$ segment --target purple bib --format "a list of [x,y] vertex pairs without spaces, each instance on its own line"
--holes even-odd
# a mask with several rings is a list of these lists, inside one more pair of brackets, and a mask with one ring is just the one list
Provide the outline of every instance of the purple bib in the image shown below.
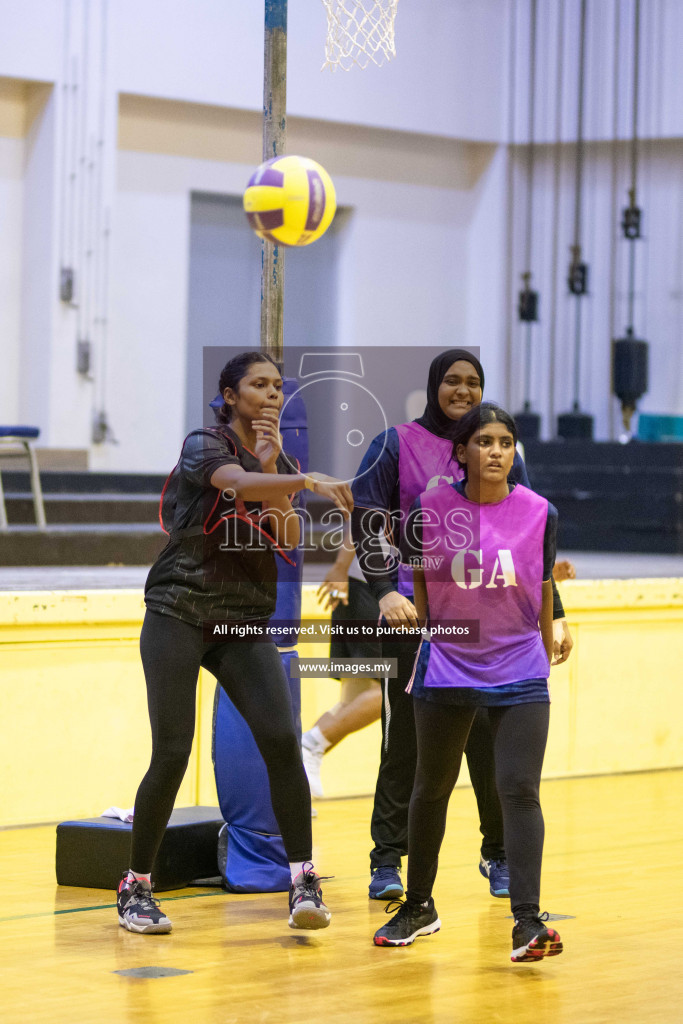
[[[413,421],[395,427],[399,440],[399,496],[402,524],[406,519],[417,496],[439,485],[457,482],[463,478],[463,470],[452,457],[453,441],[438,437],[419,424]],[[413,597],[412,569],[399,564],[398,583],[399,593]]]
[[[519,484],[505,499],[495,504],[477,504],[460,495],[454,487],[445,485],[422,493],[422,554],[429,606],[429,626],[432,631],[429,653],[424,685],[438,687],[491,687],[528,679],[548,678],[549,665],[538,626],[542,600],[543,551],[548,509],[548,501]],[[479,643],[457,643],[438,640],[438,624],[455,620],[479,620]]]

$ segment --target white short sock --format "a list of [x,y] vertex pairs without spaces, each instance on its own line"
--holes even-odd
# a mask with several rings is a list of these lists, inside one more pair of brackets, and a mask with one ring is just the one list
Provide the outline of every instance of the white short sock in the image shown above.
[[302,738],[303,745],[311,749],[320,750],[324,753],[331,745],[330,741],[326,738],[317,725],[314,725]]
[[136,873],[129,869],[126,881],[129,883],[136,881],[146,881],[151,887],[151,873],[147,874]]
[[290,862],[289,864],[292,882],[294,882],[298,875],[302,873],[305,869],[310,871],[314,868],[309,860],[305,862]]

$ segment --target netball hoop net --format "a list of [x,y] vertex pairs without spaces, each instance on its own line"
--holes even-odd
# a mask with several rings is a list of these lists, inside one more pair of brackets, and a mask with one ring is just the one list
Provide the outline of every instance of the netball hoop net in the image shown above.
[[398,0],[321,0],[327,12],[327,35],[325,49],[326,59],[321,70],[329,67],[333,72],[340,68],[348,72],[355,64],[364,70],[371,61],[380,67],[396,55],[394,25]]

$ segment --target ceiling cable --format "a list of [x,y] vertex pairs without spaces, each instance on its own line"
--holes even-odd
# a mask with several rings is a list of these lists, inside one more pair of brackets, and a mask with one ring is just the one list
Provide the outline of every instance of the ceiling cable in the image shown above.
[[536,88],[537,28],[537,0],[531,0],[529,52],[529,76],[528,142],[526,149],[526,206],[525,229],[525,269],[521,275],[523,286],[518,297],[518,318],[525,326],[524,378],[524,402],[523,411],[516,416],[522,438],[526,440],[536,439],[540,432],[540,417],[531,411],[532,345],[532,324],[538,322],[539,294],[531,287],[532,275],[533,211],[533,199],[535,156],[535,110]]
[[629,244],[628,265],[627,323],[625,337],[613,341],[612,361],[614,394],[620,399],[624,429],[621,439],[625,442],[631,438],[631,420],[639,399],[648,389],[648,343],[635,337],[634,321],[635,299],[636,243],[642,236],[642,210],[637,204],[639,140],[638,134],[640,78],[640,39],[641,35],[640,0],[634,1],[633,50],[633,71],[632,122],[630,156],[630,170],[631,182],[628,190],[629,204],[623,211],[622,228],[624,237]]
[[587,0],[581,0],[580,15],[577,99],[577,128],[576,137],[574,230],[573,243],[570,247],[571,259],[567,280],[570,294],[576,298],[575,309],[574,361],[573,384],[573,404],[571,412],[562,414],[558,417],[558,435],[567,439],[591,439],[593,434],[593,417],[580,411],[581,368],[582,298],[588,294],[588,265],[583,261],[581,248],[584,163],[584,106],[586,75],[586,30]]

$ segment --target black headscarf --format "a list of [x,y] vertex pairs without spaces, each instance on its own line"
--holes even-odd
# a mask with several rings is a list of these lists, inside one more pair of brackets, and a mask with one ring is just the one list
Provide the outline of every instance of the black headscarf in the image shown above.
[[471,352],[461,348],[453,348],[445,351],[435,358],[430,365],[427,389],[427,403],[423,415],[415,421],[439,437],[452,438],[458,426],[458,421],[450,419],[442,410],[438,401],[438,390],[449,367],[456,361],[467,361],[474,367],[480,379],[482,393],[484,386],[484,371],[478,359]]

